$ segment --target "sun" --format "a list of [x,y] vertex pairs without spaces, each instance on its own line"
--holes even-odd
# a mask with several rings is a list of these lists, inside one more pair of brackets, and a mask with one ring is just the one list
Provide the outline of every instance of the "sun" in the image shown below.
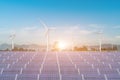
[[68,46],[67,42],[60,40],[55,42],[54,42],[53,46],[53,50],[56,51],[65,51],[68,47]]
[[66,49],[67,45],[65,42],[61,41],[59,41],[58,44],[58,48],[61,50]]

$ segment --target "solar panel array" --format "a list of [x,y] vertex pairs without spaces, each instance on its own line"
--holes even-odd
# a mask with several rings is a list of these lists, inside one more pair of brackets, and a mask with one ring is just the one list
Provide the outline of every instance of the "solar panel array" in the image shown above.
[[120,53],[118,52],[100,52],[102,53],[96,52],[51,52],[47,53],[37,52],[0,52],[0,80],[120,80]]

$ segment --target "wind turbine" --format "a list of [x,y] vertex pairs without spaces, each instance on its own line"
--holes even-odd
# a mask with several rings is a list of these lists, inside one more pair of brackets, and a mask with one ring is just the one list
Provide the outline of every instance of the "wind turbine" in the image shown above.
[[72,30],[73,30],[72,35],[72,51],[74,51],[74,47],[76,46],[76,41],[77,43],[76,38],[80,38],[78,36],[81,34],[79,32],[80,28],[79,30],[79,25],[75,25],[77,26],[74,26]]
[[103,31],[101,30],[98,32],[95,33],[99,35],[99,50],[101,53],[102,49],[102,37]]
[[14,33],[10,35],[11,43],[11,50],[15,49],[14,48],[14,45],[15,33]]
[[[71,27],[69,31],[70,33],[69,35],[71,35],[71,40],[72,42],[71,43],[72,47],[71,45],[72,49],[71,47],[72,51],[74,51],[75,42],[75,38],[74,38],[76,34],[75,33],[75,32],[78,28],[78,26],[74,26],[72,27]],[[72,32],[70,32],[70,31],[71,31]]]
[[118,52],[119,50],[119,44],[116,43],[118,40],[119,42],[120,36],[115,36],[116,40],[115,38],[115,43],[114,44],[116,45],[117,49]]
[[46,45],[46,52],[50,51],[49,50],[49,37],[50,31],[56,29],[54,28],[50,28],[42,21],[39,22],[43,25],[43,26],[45,30],[46,40],[47,38]]

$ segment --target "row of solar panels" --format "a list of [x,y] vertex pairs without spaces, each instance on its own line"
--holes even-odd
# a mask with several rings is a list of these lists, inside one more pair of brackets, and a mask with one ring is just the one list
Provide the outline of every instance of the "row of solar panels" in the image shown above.
[[[7,75],[11,77],[10,74],[14,74],[15,76],[13,80],[15,79],[20,80],[25,80],[23,79],[19,79],[19,76],[22,75],[39,75],[40,76],[34,77],[38,79],[37,80],[41,79],[40,80],[60,80],[80,80],[108,80],[109,78],[108,74],[109,75],[113,75],[112,79],[120,80],[119,75],[120,77],[120,71],[119,62],[118,64],[119,58],[118,60],[119,56],[120,56],[118,53],[113,54],[117,57],[116,58],[112,57],[110,58],[114,60],[114,59],[118,59],[117,61],[118,62],[110,62],[109,65],[104,61],[106,61],[108,57],[107,55],[111,55],[114,53],[102,53],[101,56],[102,54],[101,58],[98,56],[96,55],[100,55],[99,53],[95,54],[97,53],[48,53],[46,56],[45,53],[11,53],[7,52],[9,53],[1,53],[0,60],[4,61],[0,63],[1,68],[0,66],[1,73],[1,77],[3,77],[6,75]],[[86,75],[90,75],[88,74],[97,75],[95,74],[99,75],[96,77],[94,75],[92,79],[92,76],[87,78]],[[8,62],[8,63],[5,62],[10,60],[14,61],[13,62],[12,64]],[[87,61],[90,60],[90,61],[95,63],[91,64]],[[56,76],[55,74],[57,74],[58,77],[51,76],[52,74]],[[0,80],[6,80],[8,79],[4,79],[0,78]],[[98,58],[102,60],[102,61],[97,60]],[[46,75],[45,77],[43,76],[43,77],[40,75]],[[93,56],[94,60],[91,60]],[[102,78],[101,75],[103,74],[104,74]],[[118,65],[113,65],[113,64],[117,64]],[[30,80],[34,80],[36,79],[32,79]],[[40,67],[43,66],[43,68]],[[105,55],[107,56],[102,56]],[[115,66],[114,68],[112,67]],[[41,69],[41,74],[40,72]],[[17,79],[16,77],[17,75]],[[105,58],[102,58],[103,57]],[[101,77],[98,77],[99,76]]]
[[118,75],[71,75],[73,76],[69,75],[62,75],[61,77],[58,75],[28,75],[22,74],[18,75],[14,75],[10,74],[12,75],[0,75],[0,80],[120,80],[120,76]]

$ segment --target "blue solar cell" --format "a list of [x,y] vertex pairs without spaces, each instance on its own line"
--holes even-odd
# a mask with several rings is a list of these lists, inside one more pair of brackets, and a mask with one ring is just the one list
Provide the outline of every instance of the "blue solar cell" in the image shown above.
[[8,64],[0,64],[0,68],[7,68]]
[[22,74],[39,74],[41,72],[37,69],[23,69]]
[[106,77],[107,75],[107,80],[120,80],[120,75],[118,74],[107,74]]
[[97,69],[95,69],[89,68],[91,69],[87,68],[89,69],[79,69],[81,73],[84,72],[97,72]]
[[114,69],[119,68],[120,70],[120,64],[111,64],[111,67]]
[[38,76],[39,75],[32,75],[28,74],[30,75],[26,74],[20,74],[22,75],[18,75],[17,80],[37,80]]
[[72,74],[70,75],[75,74],[77,75],[78,73],[79,72],[75,70],[73,71],[70,70],[66,71],[62,71],[61,69],[61,74],[64,74],[62,75],[67,74]]
[[6,75],[13,74],[19,74],[20,73],[20,69],[4,69],[2,73],[3,74],[8,74]]
[[103,68],[99,69],[101,74],[118,74],[117,70],[112,69],[114,70],[108,69],[101,69]]
[[15,61],[13,60],[7,60],[3,62],[6,64],[11,64]]
[[59,75],[53,74],[47,74],[49,75],[42,74],[41,76],[40,74],[39,80],[60,80],[60,79]]
[[52,71],[45,70],[47,71],[43,70],[42,69],[42,74],[59,74],[59,71],[56,71],[54,70],[55,71],[51,70]]
[[106,80],[104,76],[103,75],[93,74],[85,74],[84,76],[84,80]]
[[15,80],[15,75],[10,75],[12,74],[8,75],[4,74],[6,75],[0,75],[0,80]]
[[82,80],[82,77],[79,75],[62,75],[62,80]]
[[60,80],[59,77],[40,77],[39,80]]

